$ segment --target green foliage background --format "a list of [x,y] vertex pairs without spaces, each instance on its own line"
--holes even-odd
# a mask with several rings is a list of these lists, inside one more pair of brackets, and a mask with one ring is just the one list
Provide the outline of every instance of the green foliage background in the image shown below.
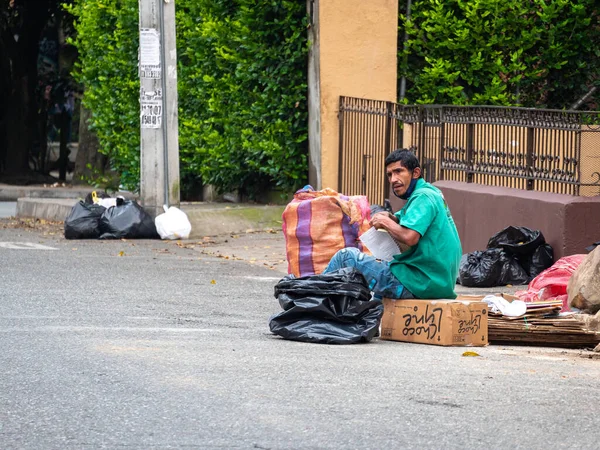
[[406,48],[399,48],[399,77],[406,76],[407,84],[406,103],[475,104],[539,107],[563,109],[567,108],[600,81],[600,9],[596,0],[413,0],[411,19],[406,21],[406,1],[400,0],[400,35],[401,40],[406,30],[408,37]]
[[[252,198],[274,186],[289,192],[307,182],[307,31],[306,2],[302,0],[177,0],[177,22],[181,175],[183,195],[199,184],[212,184],[222,191],[237,189]],[[406,20],[406,1],[400,0],[399,47],[399,77],[407,76],[406,103],[519,105],[532,107],[567,108],[600,81],[600,27],[597,0],[413,0],[411,20]],[[137,68],[138,26],[138,0],[77,0],[68,8],[76,19],[77,36],[74,42],[80,53],[77,78],[85,87],[84,103],[93,113],[93,124],[103,151],[108,155],[125,188],[136,189],[139,182],[139,86]],[[598,95],[588,104],[597,107]],[[402,42],[405,31],[408,39],[404,48]]]
[[[307,74],[306,4],[296,1],[217,0],[178,0],[176,4],[178,57],[180,150],[182,186],[183,193],[200,183],[216,185],[221,191],[237,189],[252,198],[270,188],[276,187],[286,191],[294,190],[307,181]],[[84,103],[93,113],[93,126],[100,140],[101,150],[109,156],[125,187],[136,190],[139,182],[139,85],[137,69],[138,27],[138,0],[79,0],[69,9],[76,18],[77,38],[73,41],[80,53],[77,78],[85,87]]]
[[138,0],[98,0],[93,2],[82,0],[77,0],[67,9],[76,18],[75,27],[78,36],[72,42],[78,48],[79,60],[76,64],[75,78],[84,85],[85,91],[82,102],[92,113],[91,127],[97,134],[100,144],[101,151],[109,157],[113,169],[121,175],[121,184],[128,189],[137,189],[139,183],[140,161],[139,86],[137,63],[139,38],[138,21]]

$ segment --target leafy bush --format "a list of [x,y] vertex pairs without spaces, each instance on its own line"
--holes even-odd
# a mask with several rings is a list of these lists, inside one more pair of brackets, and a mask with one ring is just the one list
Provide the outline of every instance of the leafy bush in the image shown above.
[[405,75],[408,81],[407,103],[520,105],[534,107],[567,108],[597,83],[600,63],[600,27],[596,0],[418,0],[413,3],[411,20],[406,20],[405,2],[400,1],[400,36],[408,34],[407,48],[401,48],[399,54],[399,77]]
[[[307,178],[307,55],[305,3],[292,1],[210,0],[178,0],[177,5],[177,24],[180,148],[182,191],[197,183],[214,184],[221,191],[237,189],[252,197],[274,186],[289,191],[301,186]],[[93,113],[92,125],[98,135],[102,151],[108,155],[124,186],[134,190],[139,184],[139,83],[137,71],[138,23],[138,0],[101,0],[94,2],[79,0],[69,10],[76,18],[77,39],[73,40],[79,51],[78,79],[85,87],[84,103]]]
[[179,125],[183,144],[182,161],[199,171],[205,182],[216,185],[222,190],[240,189],[245,193],[253,196],[274,185],[286,191],[293,190],[305,182],[307,175],[307,74],[306,7],[302,2],[292,1],[220,0],[185,0],[179,2],[178,23],[180,86],[180,106],[187,114]]
[[97,134],[100,144],[101,152],[109,157],[113,169],[121,175],[121,182],[126,188],[136,189],[139,183],[140,163],[139,88],[137,61],[139,36],[138,25],[138,0],[101,0],[93,2],[78,0],[68,9],[76,18],[75,26],[77,35],[73,42],[79,53],[79,60],[76,64],[75,78],[86,87],[83,103],[92,113],[91,127]]

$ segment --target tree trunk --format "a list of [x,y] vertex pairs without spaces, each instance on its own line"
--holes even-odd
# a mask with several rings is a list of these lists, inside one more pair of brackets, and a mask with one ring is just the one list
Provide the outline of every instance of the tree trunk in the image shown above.
[[89,121],[91,117],[91,112],[81,104],[79,128],[79,144],[77,152],[73,177],[73,184],[89,184],[86,182],[94,177],[94,173],[103,175],[107,157],[99,152],[99,143],[97,137],[93,131],[89,130]]
[[8,92],[10,84],[9,78],[7,75],[10,69],[8,56],[2,38],[2,34],[0,34],[0,173],[2,173],[4,169],[7,153],[6,130],[6,121],[4,107],[8,101]]
[[60,134],[59,149],[59,157],[58,161],[59,169],[59,181],[66,181],[66,175],[68,167],[70,151],[68,147],[69,131],[71,116],[67,111],[62,111],[58,117]]
[[40,147],[37,164],[37,170],[45,174],[47,169],[48,149],[48,142],[47,138],[48,132],[48,114],[47,107],[40,108],[39,121],[38,119],[40,142]]
[[21,175],[29,171],[29,167],[28,158],[32,140],[32,135],[30,127],[31,121],[30,109],[29,80],[28,75],[23,75],[13,78],[12,84],[7,103],[4,110],[5,124],[5,134],[7,153],[4,168],[4,172],[9,175],[14,176]]

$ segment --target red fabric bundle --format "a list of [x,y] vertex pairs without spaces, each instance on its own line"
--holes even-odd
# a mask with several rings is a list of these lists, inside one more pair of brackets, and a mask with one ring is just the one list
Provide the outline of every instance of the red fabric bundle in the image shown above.
[[518,291],[514,294],[525,302],[541,301],[552,299],[560,299],[563,303],[562,311],[569,311],[567,291],[567,285],[570,278],[585,257],[587,255],[579,254],[565,257],[560,259],[549,268],[542,272],[529,283],[527,291]]

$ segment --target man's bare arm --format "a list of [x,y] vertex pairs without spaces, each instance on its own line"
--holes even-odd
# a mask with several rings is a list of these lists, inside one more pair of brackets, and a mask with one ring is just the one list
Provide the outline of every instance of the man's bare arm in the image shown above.
[[377,229],[384,229],[396,240],[409,246],[414,246],[419,242],[421,235],[417,232],[411,229],[401,226],[398,222],[398,218],[392,214],[385,212],[387,213],[378,213],[373,216],[369,223]]

